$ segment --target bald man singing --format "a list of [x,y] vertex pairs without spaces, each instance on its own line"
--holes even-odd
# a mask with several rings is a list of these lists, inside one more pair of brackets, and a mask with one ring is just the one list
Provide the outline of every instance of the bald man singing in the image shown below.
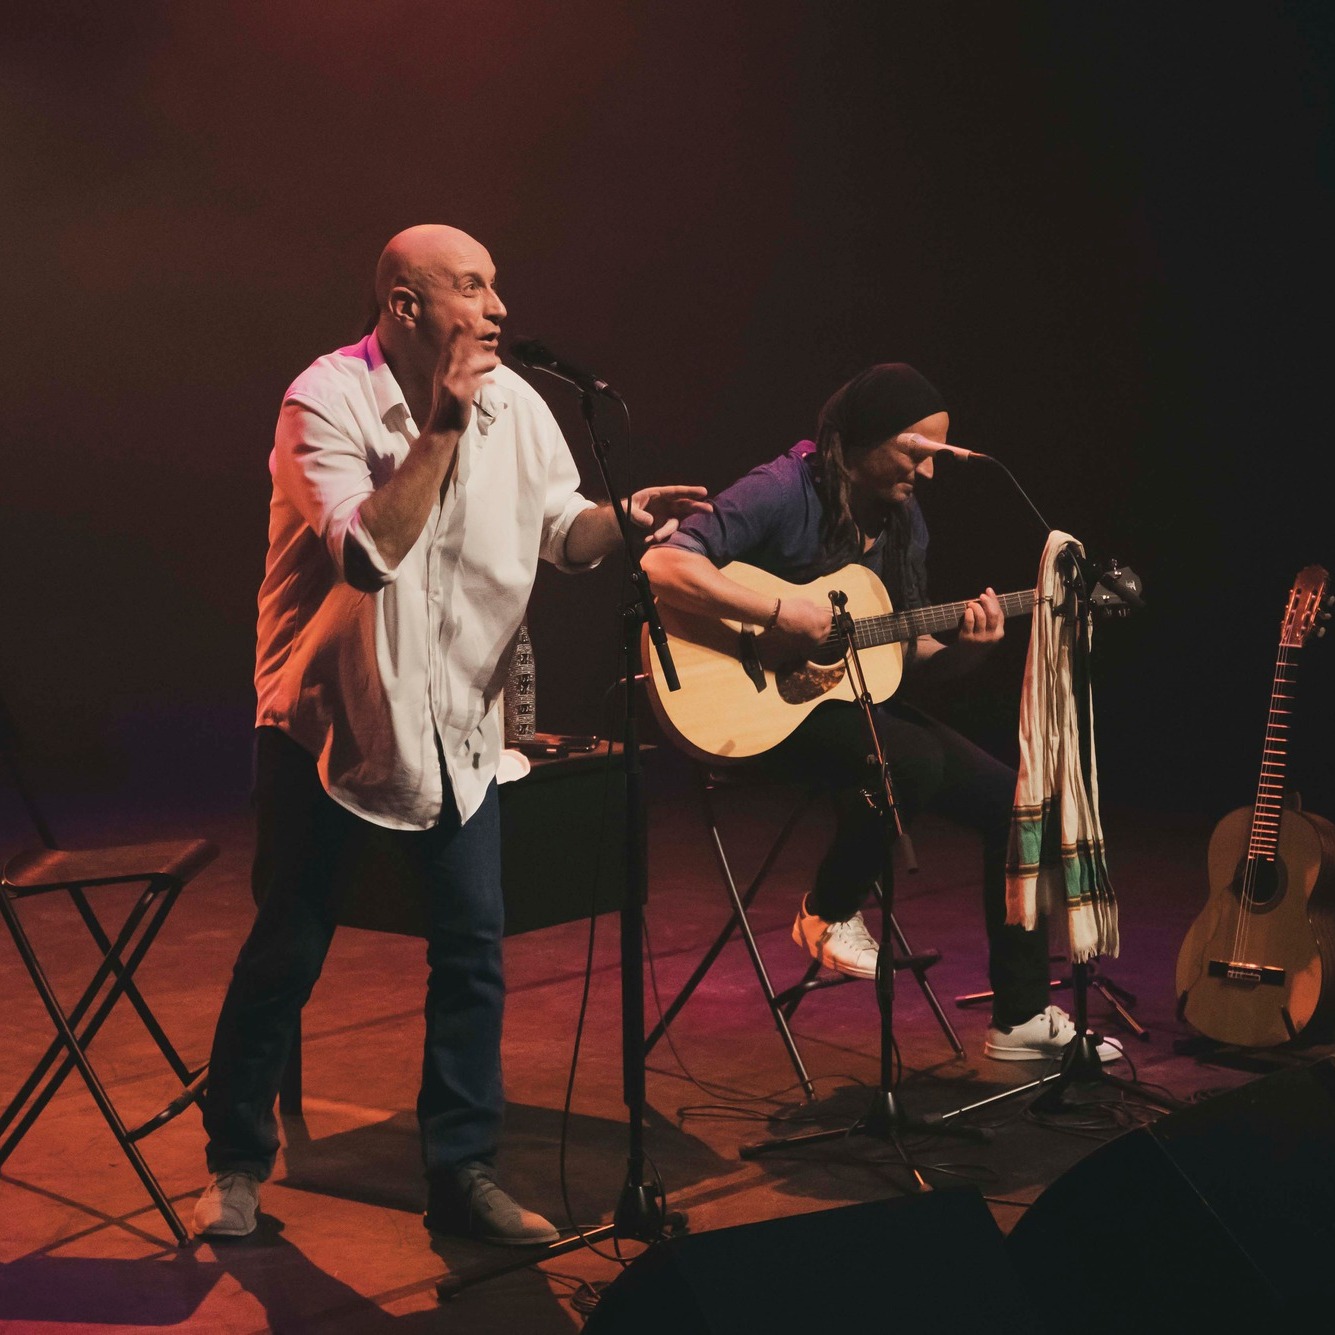
[[[496,771],[502,740],[498,702],[540,557],[567,571],[589,569],[621,542],[613,510],[585,500],[567,444],[540,395],[497,359],[505,310],[488,250],[460,230],[431,224],[411,228],[389,241],[376,268],[376,327],[361,342],[322,357],[297,378],[283,399],[270,464],[273,481],[266,571],[259,597],[257,660],[255,922],[238,958],[217,1025],[204,1110],[210,1183],[195,1208],[197,1233],[241,1237],[255,1229],[260,1185],[272,1171],[278,1144],[274,1103],[302,1010],[321,968],[334,930],[336,873],[371,849],[398,840],[403,862],[420,869],[429,908],[425,1054],[417,1108],[428,1187],[427,1229],[512,1246],[555,1241],[555,1228],[504,1193],[492,1174],[501,1124],[502,910]],[[700,487],[659,487],[636,492],[628,509],[651,541],[670,535],[679,517],[706,508]]]

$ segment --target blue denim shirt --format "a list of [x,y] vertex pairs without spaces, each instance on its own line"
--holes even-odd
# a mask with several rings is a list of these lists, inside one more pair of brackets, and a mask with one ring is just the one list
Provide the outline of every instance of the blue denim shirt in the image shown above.
[[927,526],[916,499],[911,498],[901,506],[901,523],[887,525],[868,552],[837,555],[823,550],[820,531],[824,512],[813,475],[815,443],[806,439],[773,461],[759,466],[712,498],[713,512],[689,516],[668,543],[702,554],[718,567],[739,559],[793,583],[803,583],[857,559],[880,577],[897,609],[927,605],[926,574]]

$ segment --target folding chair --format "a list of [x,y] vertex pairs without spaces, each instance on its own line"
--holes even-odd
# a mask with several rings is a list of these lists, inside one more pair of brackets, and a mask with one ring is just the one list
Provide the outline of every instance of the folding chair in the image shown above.
[[[135,975],[183,887],[218,855],[216,845],[201,839],[69,851],[59,850],[24,781],[10,748],[12,732],[0,701],[0,749],[44,847],[17,854],[5,866],[0,887],[0,913],[58,1034],[0,1117],[0,1167],[5,1163],[73,1069],[77,1068],[110,1129],[179,1244],[187,1245],[190,1235],[140,1153],[137,1142],[169,1122],[200,1096],[207,1067],[187,1068],[133,981]],[[139,1126],[127,1129],[90,1060],[87,1049],[121,997],[128,1000],[183,1087],[182,1094]],[[63,1007],[16,908],[22,899],[59,892],[66,893],[101,954],[101,960],[74,1006]],[[90,902],[89,891],[143,883],[143,888],[114,937],[104,927]]]
[[[723,838],[715,795],[717,791],[771,782],[747,766],[714,770],[697,765],[698,786],[715,856],[729,899],[730,917],[646,1041],[646,1054],[659,1041],[670,1024],[700,984],[736,930],[741,935],[774,1022],[807,1099],[814,1099],[814,1088],[788,1023],[804,997],[811,992],[858,981],[848,976],[823,973],[820,963],[813,959],[798,983],[776,993],[747,915],[750,906],[773,869],[798,824],[820,794],[816,789],[803,790],[789,811],[745,890],[738,889]],[[939,951],[914,952],[892,912],[887,928],[895,949],[894,970],[911,972],[954,1054],[963,1056],[965,1051],[926,974],[941,958]]]

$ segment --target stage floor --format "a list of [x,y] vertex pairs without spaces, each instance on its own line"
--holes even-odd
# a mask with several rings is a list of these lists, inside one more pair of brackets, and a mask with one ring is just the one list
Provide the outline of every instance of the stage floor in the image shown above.
[[[496,1251],[458,1241],[433,1252],[420,1220],[423,1198],[413,1110],[420,1062],[423,946],[413,938],[342,929],[305,1016],[306,1117],[284,1122],[285,1150],[263,1196],[261,1227],[251,1239],[178,1249],[77,1077],[70,1079],[0,1173],[0,1330],[364,1331],[430,1329],[541,1334],[579,1328],[568,1298],[578,1281],[613,1279],[617,1261],[580,1251],[491,1282],[438,1307],[434,1281],[496,1257]],[[649,1060],[646,1148],[674,1210],[687,1211],[693,1233],[901,1194],[912,1181],[889,1147],[861,1138],[749,1162],[738,1158],[739,1145],[811,1119],[830,1127],[857,1116],[878,1076],[876,1011],[870,984],[843,986],[807,997],[793,1025],[819,1095],[804,1103],[740,942],[733,941]],[[1139,1076],[1185,1100],[1330,1051],[1246,1056],[1206,1050],[1174,1019],[1173,962],[1187,926],[1205,899],[1205,846],[1213,820],[1115,808],[1104,811],[1112,875],[1121,906],[1123,952],[1107,971],[1134,995],[1147,1042],[1126,1035],[1096,995],[1092,1021],[1123,1039]],[[952,998],[987,986],[975,840],[945,824],[924,819],[913,833],[922,872],[898,877],[898,919],[915,946],[943,951],[932,978],[968,1050],[956,1060],[910,977],[899,977],[897,1029],[905,1071],[900,1095],[915,1114],[943,1111],[1034,1078],[1043,1064],[996,1063],[981,1056],[987,1008],[957,1009]],[[162,808],[117,813],[111,804],[59,813],[67,844],[202,834],[219,842],[223,854],[187,888],[141,971],[139,983],[186,1060],[203,1060],[231,964],[250,920],[248,815],[239,801],[187,813]],[[509,939],[505,1057],[509,1106],[501,1175],[517,1196],[565,1225],[557,1168],[564,1096],[584,975],[588,923],[572,923]],[[660,757],[651,768],[649,932],[657,990],[666,1005],[726,917],[725,903],[704,826],[681,764]],[[973,1120],[994,1129],[990,1144],[912,1143],[932,1184],[973,1183],[982,1189],[1003,1229],[1068,1166],[1142,1115],[1119,1102],[1038,1121],[1020,1099]],[[588,1017],[570,1121],[566,1167],[570,1205],[581,1224],[609,1218],[625,1169],[616,920],[598,919]],[[788,931],[822,845],[826,814],[810,813],[752,913],[776,987],[796,982],[804,967]],[[176,1092],[173,1079],[125,1005],[94,1043],[94,1060],[128,1119],[148,1115]],[[51,1026],[6,935],[0,943],[0,1101],[6,1102],[50,1039]],[[186,1219],[205,1177],[200,1119],[193,1109],[142,1144],[148,1160]],[[29,901],[21,907],[42,952],[56,951],[67,991],[86,978],[83,932],[66,904]],[[750,872],[784,803],[772,791],[727,794],[737,868]]]

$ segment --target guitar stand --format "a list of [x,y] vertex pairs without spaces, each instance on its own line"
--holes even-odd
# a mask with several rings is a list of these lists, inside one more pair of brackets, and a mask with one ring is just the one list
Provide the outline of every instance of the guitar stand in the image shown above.
[[879,1014],[880,1062],[879,1082],[866,1113],[849,1127],[821,1130],[741,1145],[740,1158],[750,1160],[768,1154],[861,1135],[871,1136],[893,1146],[910,1173],[914,1193],[933,1190],[923,1171],[910,1156],[902,1140],[908,1134],[946,1135],[981,1142],[991,1139],[991,1132],[973,1126],[948,1124],[939,1119],[919,1119],[910,1114],[895,1093],[893,1017],[894,983],[892,922],[894,897],[893,847],[902,829],[886,760],[875,724],[872,698],[868,691],[852,634],[852,619],[846,610],[846,595],[831,591],[835,629],[844,639],[846,662],[870,736],[869,767],[875,771],[875,781],[867,795],[880,814],[883,837],[881,886],[882,892],[881,939],[875,983]]
[[[1125,1029],[1140,1041],[1149,1041],[1150,1033],[1137,1019],[1130,1009],[1138,1004],[1137,996],[1102,972],[1096,961],[1088,966],[1087,986],[1100,993]],[[981,992],[957,995],[954,1003],[961,1008],[990,1003],[995,995],[991,990]],[[1072,978],[1052,978],[1050,988],[1055,991],[1072,985]],[[1063,961],[1065,956],[1052,956],[1054,962]]]
[[1138,1039],[1147,1042],[1150,1037],[1149,1030],[1140,1024],[1129,1008],[1138,1004],[1136,996],[1100,970],[1096,960],[1090,967],[1087,984],[1101,995],[1125,1028]]

